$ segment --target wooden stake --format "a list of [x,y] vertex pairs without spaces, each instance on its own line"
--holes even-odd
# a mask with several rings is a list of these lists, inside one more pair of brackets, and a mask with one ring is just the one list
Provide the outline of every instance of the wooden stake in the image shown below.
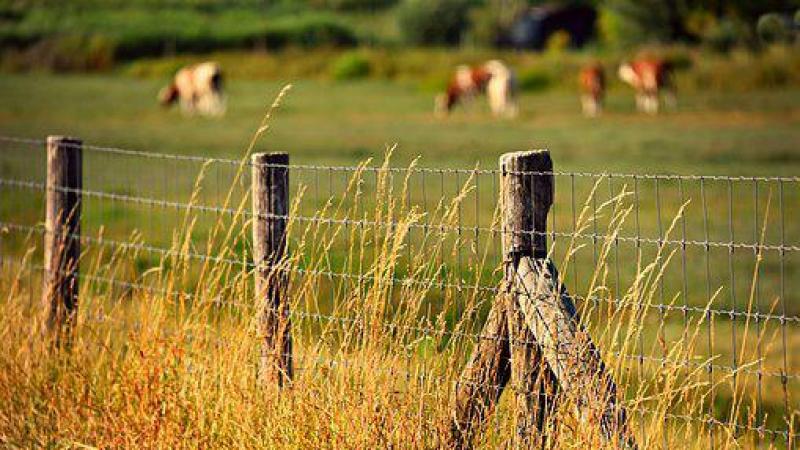
[[[546,240],[532,232],[540,224],[543,232],[552,198],[552,177],[533,178],[520,172],[551,172],[553,167],[547,152],[521,152],[504,156],[500,161],[503,210],[503,234],[502,238],[505,267],[506,290],[495,301],[470,361],[462,374],[455,390],[453,419],[448,445],[455,448],[470,448],[473,437],[491,413],[506,385],[510,381],[515,397],[517,416],[517,431],[513,438],[515,446],[527,446],[537,440],[532,429],[543,430],[544,418],[552,403],[555,386],[552,374],[542,362],[535,338],[525,322],[523,312],[508,293],[520,256],[532,256],[536,247],[537,253],[546,255]],[[538,211],[534,207],[535,192],[545,193],[548,181],[550,194],[536,203],[545,206]],[[541,185],[536,190],[534,184]]]
[[[543,374],[537,382],[545,382],[547,391],[557,385],[564,396],[572,397],[582,409],[579,413],[584,418],[596,418],[606,438],[613,442],[616,448],[629,448],[635,445],[627,430],[625,412],[616,402],[616,387],[588,333],[582,328],[574,303],[560,283],[555,267],[547,257],[546,238],[546,219],[554,197],[553,169],[549,151],[511,152],[502,156],[500,162],[504,183],[504,221],[503,230],[507,281],[514,291],[513,309],[509,314],[512,347],[512,383],[519,378],[519,383],[531,383],[531,373]],[[517,402],[518,422],[526,425],[524,414],[532,421],[542,421],[542,411],[531,410],[529,405],[537,404],[524,394],[532,392],[533,386],[525,386]],[[532,432],[531,426],[517,427],[521,445],[529,445],[529,441],[519,434]],[[534,348],[514,344],[524,336],[538,343]],[[542,355],[549,369],[540,368]]]
[[289,188],[288,171],[289,157],[287,153],[261,153],[252,155],[252,187],[254,220],[253,230],[256,296],[261,302],[260,332],[263,337],[259,368],[259,380],[266,385],[276,385],[280,387],[291,381],[292,375],[292,347],[291,328],[288,292],[288,275],[282,266],[286,249],[289,200]]
[[46,211],[44,254],[44,277],[43,302],[48,311],[46,324],[48,329],[53,332],[56,346],[70,346],[78,306],[80,241],[82,172],[82,142],[78,139],[60,136],[48,136],[46,150],[47,154]]
[[[547,257],[546,238],[546,219],[553,200],[552,162],[548,150],[535,150],[504,154],[499,161],[501,172],[501,197],[503,212],[502,237],[505,266],[506,287],[510,289],[513,285],[519,262],[522,258],[534,256],[541,258]],[[511,382],[515,397],[516,427],[513,437],[513,448],[527,448],[546,439],[545,433],[546,415],[554,407],[557,384],[552,372],[543,361],[536,337],[526,323],[524,313],[512,295],[508,302],[507,318],[509,325],[509,333],[511,360]]]

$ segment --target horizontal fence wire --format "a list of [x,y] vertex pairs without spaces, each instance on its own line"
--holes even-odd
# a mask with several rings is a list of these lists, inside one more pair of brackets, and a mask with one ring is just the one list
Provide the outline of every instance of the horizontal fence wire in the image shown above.
[[[191,283],[167,289],[142,275],[171,257],[185,260],[191,274],[203,265],[226,266],[248,274],[254,270],[248,224],[258,218],[289,220],[291,263],[282,268],[299,284],[314,285],[314,295],[325,300],[293,309],[293,319],[363,325],[364,317],[342,313],[341,292],[389,283],[392,308],[402,310],[406,294],[421,292],[419,323],[382,323],[387,333],[411,333],[443,340],[442,347],[463,348],[456,342],[498,338],[479,332],[488,306],[503,290],[500,242],[505,234],[498,215],[500,169],[472,169],[351,165],[288,164],[293,208],[289,216],[257,214],[250,210],[250,160],[160,153],[84,144],[82,241],[86,261],[117,254],[125,270],[109,274],[81,272],[80,277],[90,283],[106,283],[125,290],[190,299],[203,296],[202,288]],[[701,415],[667,413],[668,420],[701,422],[709,427],[725,426],[791,441],[800,385],[800,361],[790,350],[800,339],[800,177],[646,174],[555,171],[517,173],[526,176],[553,175],[556,192],[546,231],[529,233],[545,235],[570,297],[580,306],[589,329],[598,334],[603,357],[623,360],[640,381],[657,366],[701,370],[710,388],[708,409]],[[3,264],[18,264],[40,272],[45,182],[44,140],[0,136],[0,255]],[[621,346],[604,335],[602,324],[611,317],[641,327],[634,345]],[[386,236],[402,236],[391,271],[377,273],[372,268]],[[750,419],[731,419],[718,405],[744,394],[754,407],[745,413]],[[220,298],[216,307],[255,312],[255,302]],[[670,345],[683,345],[689,332],[696,333],[689,355],[670,354]],[[648,264],[654,267],[647,295],[637,291]],[[222,247],[212,239],[226,233],[233,237]],[[468,328],[455,327],[466,316],[475,317]],[[629,405],[630,412],[647,416],[641,406]],[[31,261],[20,263],[22,255],[31,248]],[[63,193],[76,191],[52,186]]]

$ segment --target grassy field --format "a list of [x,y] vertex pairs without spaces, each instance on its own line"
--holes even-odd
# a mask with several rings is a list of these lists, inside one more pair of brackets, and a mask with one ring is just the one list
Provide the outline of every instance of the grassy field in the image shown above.
[[[554,92],[524,95],[521,100],[521,117],[513,121],[494,121],[479,107],[459,112],[447,120],[435,120],[432,114],[432,95],[409,85],[381,82],[335,83],[295,82],[261,147],[289,151],[296,162],[304,161],[350,163],[383,154],[386,146],[397,143],[396,163],[401,164],[421,155],[423,166],[470,167],[479,161],[484,168],[496,168],[497,157],[503,152],[534,147],[550,147],[558,170],[629,171],[643,173],[724,174],[796,174],[800,161],[797,145],[800,140],[800,89],[729,94],[713,93],[679,97],[679,111],[655,117],[634,114],[631,92],[620,90],[611,92],[605,116],[595,121],[581,117],[576,93]],[[97,76],[1,75],[0,80],[0,133],[38,138],[48,134],[73,134],[93,143],[155,151],[214,156],[238,156],[243,150],[267,106],[285,82],[231,81],[229,92],[229,114],[222,120],[182,117],[178,111],[165,111],[156,106],[155,95],[163,81]]]
[[[790,351],[800,337],[795,323],[788,324],[788,342],[782,342],[778,320],[754,324],[715,313],[712,324],[703,321],[710,295],[712,309],[781,314],[779,291],[788,315],[800,313],[797,254],[766,253],[759,264],[753,250],[668,246],[616,242],[607,235],[640,236],[658,241],[686,200],[692,201],[670,237],[696,240],[756,242],[766,222],[765,243],[798,245],[800,192],[795,183],[786,183],[780,197],[785,214],[778,220],[779,183],[717,182],[686,181],[590,177],[557,176],[552,229],[571,233],[575,214],[589,211],[587,226],[601,237],[552,242],[566,284],[575,295],[639,304],[689,305],[700,309],[684,315],[680,309],[614,308],[611,303],[580,302],[588,325],[605,352],[648,356],[650,362],[614,358],[613,369],[628,393],[629,407],[651,408],[637,417],[636,432],[643,443],[684,442],[704,433],[701,426],[664,419],[667,412],[696,415],[712,402],[718,417],[779,429],[786,428],[784,400],[796,401],[797,377],[782,385],[776,372],[797,373],[800,362]],[[308,434],[320,433],[329,447],[397,444],[414,435],[409,447],[435,446],[447,414],[448,386],[461,367],[470,344],[446,337],[371,334],[341,325],[298,324],[298,353],[316,362],[331,356],[349,363],[320,369],[337,381],[327,387],[317,371],[302,372],[297,390],[276,409],[242,400],[252,393],[249,359],[257,350],[249,314],[218,314],[211,305],[221,299],[251,298],[248,276],[233,265],[201,278],[203,264],[136,252],[113,255],[90,249],[88,274],[140,280],[143,271],[159,265],[158,282],[197,294],[199,311],[190,313],[162,298],[90,286],[84,321],[104,313],[117,320],[139,316],[140,325],[123,327],[144,351],[142,358],[113,350],[90,367],[60,366],[56,382],[47,382],[48,363],[16,365],[13,357],[4,360],[0,388],[10,391],[16,418],[32,407],[42,431],[30,440],[43,443],[49,429],[64,431],[68,442],[92,441],[114,445],[112,426],[61,427],[57,419],[81,400],[76,379],[101,376],[89,397],[113,410],[126,401],[107,393],[129,390],[175,408],[153,420],[174,431],[161,433],[142,424],[148,416],[131,413],[120,419],[128,426],[119,442],[131,442],[133,430],[147,430],[149,442],[167,445],[180,435],[183,421],[199,417],[209,428],[196,433],[210,445],[223,445],[242,433],[234,426],[237,408],[246,408],[248,447],[261,439],[277,447],[303,446]],[[418,156],[422,167],[495,169],[500,153],[536,147],[550,148],[558,171],[795,176],[800,168],[800,90],[736,93],[694,93],[679,97],[679,110],[656,117],[637,115],[629,91],[612,90],[605,115],[593,121],[580,116],[577,95],[566,90],[523,95],[519,119],[499,122],[478,105],[440,121],[432,116],[432,94],[404,83],[300,81],[290,90],[255,149],[289,151],[293,163],[354,165],[369,157],[378,165],[388,147],[397,144],[391,164],[402,168]],[[468,182],[469,173],[413,173],[404,191],[402,172],[387,182],[376,172],[362,174],[360,201],[346,187],[357,170],[337,172],[292,170],[292,178],[306,187],[300,214],[414,224],[399,247],[390,246],[385,229],[298,223],[291,247],[308,256],[293,262],[298,268],[385,274],[489,285],[496,281],[499,255],[490,229],[496,197],[495,173]],[[252,136],[283,82],[230,81],[227,115],[222,119],[189,118],[157,107],[154,100],[160,81],[110,76],[0,75],[0,135],[40,138],[49,134],[71,134],[93,144],[165,153],[234,158],[243,157]],[[479,329],[490,298],[453,288],[389,289],[379,282],[302,281],[297,309],[326,315],[385,316],[406,324],[422,323],[446,331]],[[181,209],[127,205],[107,199],[88,198],[84,206],[84,234],[127,240],[135,228],[146,243],[247,260],[249,240],[245,220],[202,214],[187,222]],[[213,162],[200,182],[195,182],[202,165],[86,152],[85,188],[188,203],[194,186],[200,186],[197,203],[221,205],[238,167]],[[16,328],[31,314],[25,299],[37,297],[38,280],[26,287],[12,268],[4,274],[5,318],[0,334],[20,350],[29,336]],[[4,144],[0,159],[1,177],[42,180],[43,158],[37,146]],[[5,188],[0,203],[0,220],[31,225],[41,221],[41,194]],[[393,424],[396,434],[384,435],[385,426],[342,435],[337,418],[350,415]],[[110,322],[83,330],[82,340],[124,347]],[[364,374],[389,370],[388,381],[399,366],[416,374],[437,375],[444,383],[406,376],[399,387]],[[207,337],[186,345],[168,336],[151,346],[154,329],[165,326]],[[6,233],[0,241],[0,252],[16,256],[37,242]],[[48,411],[29,403],[56,385],[71,393]],[[484,445],[501,446],[510,409],[506,406]],[[356,405],[346,395],[356,382],[375,395],[372,406]],[[25,430],[0,417],[0,431],[23,443]],[[156,359],[185,348],[192,357],[175,356],[175,365],[157,370]],[[203,246],[221,222],[235,237]],[[782,447],[783,441],[749,435],[738,443]],[[721,445],[732,445],[740,431],[725,428],[713,438]],[[227,354],[208,335],[242,343],[240,350]],[[649,260],[662,275],[634,287]],[[443,225],[477,227],[474,234],[435,233]],[[470,189],[449,217],[444,210],[465,183]],[[163,369],[159,384],[138,386],[140,375]],[[114,302],[125,295],[155,303],[152,308]],[[247,200],[245,184],[236,188],[231,207]],[[280,423],[296,424],[296,435],[280,437]],[[346,200],[342,210],[324,209],[329,198]],[[30,395],[12,388],[15,380],[27,378]],[[707,201],[708,235],[703,234],[702,202]],[[190,360],[203,361],[201,375],[187,369]],[[686,360],[697,371],[662,363]],[[701,368],[708,361],[717,367],[710,379]],[[624,225],[614,220],[635,204]],[[211,382],[226,371],[232,375],[224,383]],[[305,397],[323,391],[323,404]],[[677,252],[668,266],[660,253]],[[79,358],[97,359],[91,346]],[[589,193],[597,180],[600,184],[593,203]],[[353,360],[366,361],[366,366],[351,370]],[[215,386],[207,395],[199,387],[210,382]],[[592,436],[568,442],[594,444]],[[98,417],[91,409],[81,410],[82,417]],[[219,402],[220,410],[207,409],[207,402]],[[221,326],[209,331],[208,316]],[[610,200],[624,190],[628,195],[616,202]],[[771,373],[759,383],[758,370]],[[746,371],[719,371],[734,366]]]

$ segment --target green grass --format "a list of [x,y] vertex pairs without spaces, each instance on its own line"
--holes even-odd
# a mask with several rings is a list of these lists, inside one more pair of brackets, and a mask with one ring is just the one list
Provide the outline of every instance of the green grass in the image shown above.
[[[572,92],[551,92],[524,95],[521,99],[521,117],[513,121],[492,120],[481,107],[459,112],[447,120],[436,120],[432,114],[432,95],[410,85],[385,82],[334,83],[297,81],[262,143],[268,149],[289,151],[295,161],[352,163],[368,157],[382,155],[386,145],[399,144],[396,163],[403,163],[421,155],[423,165],[470,167],[478,161],[485,168],[496,168],[497,157],[503,152],[534,147],[551,148],[558,170],[627,171],[654,173],[796,174],[800,165],[800,115],[800,89],[727,94],[713,93],[679,97],[679,112],[653,117],[634,114],[632,94],[621,89],[611,92],[605,117],[591,121],[580,116],[577,95]],[[155,95],[164,81],[105,76],[1,75],[0,80],[0,130],[5,134],[40,137],[50,134],[73,134],[89,142],[164,152],[230,157],[240,154],[267,105],[282,86],[295,80],[266,82],[233,80],[229,84],[229,114],[222,120],[182,117],[178,111],[165,111],[156,106]]]

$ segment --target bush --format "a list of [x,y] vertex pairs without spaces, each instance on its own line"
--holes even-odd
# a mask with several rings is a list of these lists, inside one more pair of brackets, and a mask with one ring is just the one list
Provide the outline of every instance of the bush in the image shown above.
[[530,6],[528,0],[488,0],[484,5],[473,8],[469,11],[469,35],[470,43],[484,47],[492,47],[500,45],[505,41],[516,18]]
[[271,48],[277,48],[287,45],[297,45],[303,47],[330,46],[335,47],[353,46],[358,42],[355,32],[349,27],[333,16],[325,14],[304,14],[280,19],[268,27],[266,33],[267,46]]
[[44,39],[33,45],[23,50],[10,50],[5,53],[3,59],[3,66],[9,70],[16,71],[42,69],[58,72],[91,71],[101,71],[111,69],[114,63],[115,46],[114,42],[105,37],[97,35],[88,36],[82,35],[66,35]]
[[722,19],[709,27],[703,35],[703,41],[710,49],[720,52],[727,52],[736,47],[741,46],[751,41],[751,33],[747,25],[739,21],[732,19]]
[[369,75],[370,71],[370,64],[366,57],[357,53],[345,53],[334,61],[331,71],[332,78],[336,80],[350,80],[363,78]]
[[47,9],[33,9],[26,12],[24,16],[0,27],[0,47],[25,49],[44,41],[56,41],[63,36],[100,36],[114,44],[114,58],[126,60],[134,58],[186,52],[195,53],[234,48],[261,47],[275,50],[286,46],[309,47],[319,46],[338,47],[354,46],[357,42],[356,32],[333,13],[308,12],[278,16],[274,19],[254,9],[228,9],[212,15],[188,9],[170,9],[152,10],[136,8],[74,10],[60,8]]
[[462,36],[468,25],[468,9],[471,4],[471,0],[404,0],[398,12],[398,19],[400,28],[407,43],[415,45],[456,45],[460,43]]
[[775,43],[787,41],[790,35],[789,27],[786,20],[781,15],[773,13],[761,15],[758,21],[756,27],[759,38],[766,43]]

